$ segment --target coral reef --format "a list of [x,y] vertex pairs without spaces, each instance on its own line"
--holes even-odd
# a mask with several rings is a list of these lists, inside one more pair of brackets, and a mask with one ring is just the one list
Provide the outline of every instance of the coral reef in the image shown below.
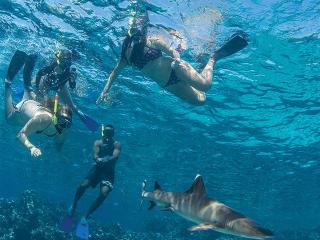
[[[62,205],[49,203],[40,199],[38,195],[33,191],[27,190],[22,195],[20,200],[13,200],[0,198],[0,240],[73,240],[77,239],[74,235],[61,232],[57,228],[57,223],[64,212],[66,207]],[[186,230],[188,226],[185,222],[174,219],[169,216],[158,219],[155,218],[145,223],[145,232],[135,232],[123,230],[119,224],[112,224],[108,226],[103,226],[90,219],[90,227],[91,231],[90,236],[90,240],[180,240],[192,240],[199,239],[222,240],[241,239],[236,237],[225,235],[210,231],[191,233]],[[287,231],[276,234],[276,239],[297,240],[320,240],[320,228],[313,231]]]

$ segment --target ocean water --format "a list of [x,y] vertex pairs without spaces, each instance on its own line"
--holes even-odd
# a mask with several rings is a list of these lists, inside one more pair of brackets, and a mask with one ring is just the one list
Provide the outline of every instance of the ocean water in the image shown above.
[[[310,239],[303,235],[314,231],[313,239],[320,239],[320,165],[319,161],[320,85],[319,81],[320,71],[320,23],[319,19],[320,1],[238,1],[149,0],[148,4],[150,24],[175,29],[183,35],[183,43],[189,48],[182,57],[198,67],[197,56],[207,54],[235,32],[241,30],[247,33],[250,39],[248,47],[242,51],[217,63],[214,70],[214,82],[204,106],[192,106],[164,91],[156,84],[135,69],[128,67],[120,75],[111,88],[108,100],[99,106],[95,102],[119,56],[123,39],[133,14],[141,9],[142,3],[133,1],[93,0],[0,0],[0,76],[4,79],[9,61],[16,49],[39,54],[38,67],[52,56],[56,49],[64,47],[76,50],[81,57],[74,64],[78,71],[77,89],[71,94],[79,107],[100,122],[113,124],[116,129],[116,139],[122,143],[122,152],[116,168],[116,179],[115,188],[104,204],[92,217],[103,224],[119,223],[125,230],[145,232],[147,223],[157,225],[157,220],[165,219],[173,224],[179,222],[188,227],[194,224],[170,213],[140,209],[140,188],[142,180],[147,179],[150,190],[155,179],[168,191],[184,191],[190,186],[197,173],[203,176],[209,196],[236,209],[274,231],[277,239]],[[77,118],[62,148],[58,149],[54,142],[44,137],[36,136],[31,137],[43,150],[43,156],[33,159],[15,137],[20,128],[8,125],[3,116],[0,126],[1,161],[0,168],[0,197],[15,199],[26,189],[33,189],[43,198],[55,203],[70,204],[77,186],[86,174],[92,163],[92,146],[99,133],[90,133]],[[99,192],[90,189],[79,204],[79,212],[83,212]],[[203,235],[197,233],[200,239],[231,239],[222,234]],[[165,35],[175,47],[179,41],[175,38]],[[21,74],[15,80],[14,86],[22,85]],[[153,29],[160,34],[165,34],[162,27]],[[301,232],[298,238],[289,232]],[[1,99],[3,103],[3,84],[1,84]],[[4,108],[1,104],[0,111],[4,114]]]

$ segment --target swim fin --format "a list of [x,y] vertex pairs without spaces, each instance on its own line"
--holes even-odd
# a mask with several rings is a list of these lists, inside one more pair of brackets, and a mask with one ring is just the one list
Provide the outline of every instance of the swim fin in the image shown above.
[[97,131],[99,128],[100,124],[93,119],[87,115],[81,112],[78,113],[80,114],[78,114],[83,123],[87,126],[87,128],[93,132]]
[[13,94],[15,98],[22,99],[24,94],[24,90],[21,88],[17,87],[14,91]]
[[222,46],[213,53],[212,57],[217,61],[223,58],[231,55],[241,50],[247,46],[248,44],[247,40],[247,36],[244,32],[240,31],[232,35],[230,39],[225,42]]
[[81,239],[87,240],[89,236],[89,227],[87,222],[83,217],[80,222],[78,224],[76,230],[76,236]]
[[72,217],[67,213],[61,220],[58,227],[59,230],[64,232],[68,233],[72,231],[73,221]]

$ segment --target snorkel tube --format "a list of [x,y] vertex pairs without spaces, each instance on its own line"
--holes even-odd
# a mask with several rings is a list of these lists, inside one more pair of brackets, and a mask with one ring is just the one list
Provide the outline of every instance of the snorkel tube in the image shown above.
[[57,118],[56,114],[57,116],[58,104],[58,95],[57,92],[54,98],[54,110],[53,117],[52,121],[53,119],[53,123],[56,127],[57,123]]

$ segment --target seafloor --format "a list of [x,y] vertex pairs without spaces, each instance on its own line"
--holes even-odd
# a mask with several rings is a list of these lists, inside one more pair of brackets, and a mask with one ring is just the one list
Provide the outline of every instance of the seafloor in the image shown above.
[[[67,207],[62,204],[51,203],[43,200],[33,191],[27,190],[22,194],[20,199],[13,200],[0,198],[0,240],[7,240],[11,239],[18,240],[68,240],[77,239],[74,235],[61,232],[57,228],[57,223]],[[90,239],[93,240],[168,240],[185,240],[187,239],[192,240],[196,239],[207,240],[217,240],[240,239],[236,237],[225,235],[211,231],[196,233],[190,233],[184,224],[172,219],[169,216],[162,219],[153,219],[145,224],[145,232],[134,232],[124,230],[117,222],[107,226],[102,225],[90,219]],[[313,240],[320,239],[320,228],[313,231],[284,231],[280,233],[276,233],[275,239],[306,240]]]

